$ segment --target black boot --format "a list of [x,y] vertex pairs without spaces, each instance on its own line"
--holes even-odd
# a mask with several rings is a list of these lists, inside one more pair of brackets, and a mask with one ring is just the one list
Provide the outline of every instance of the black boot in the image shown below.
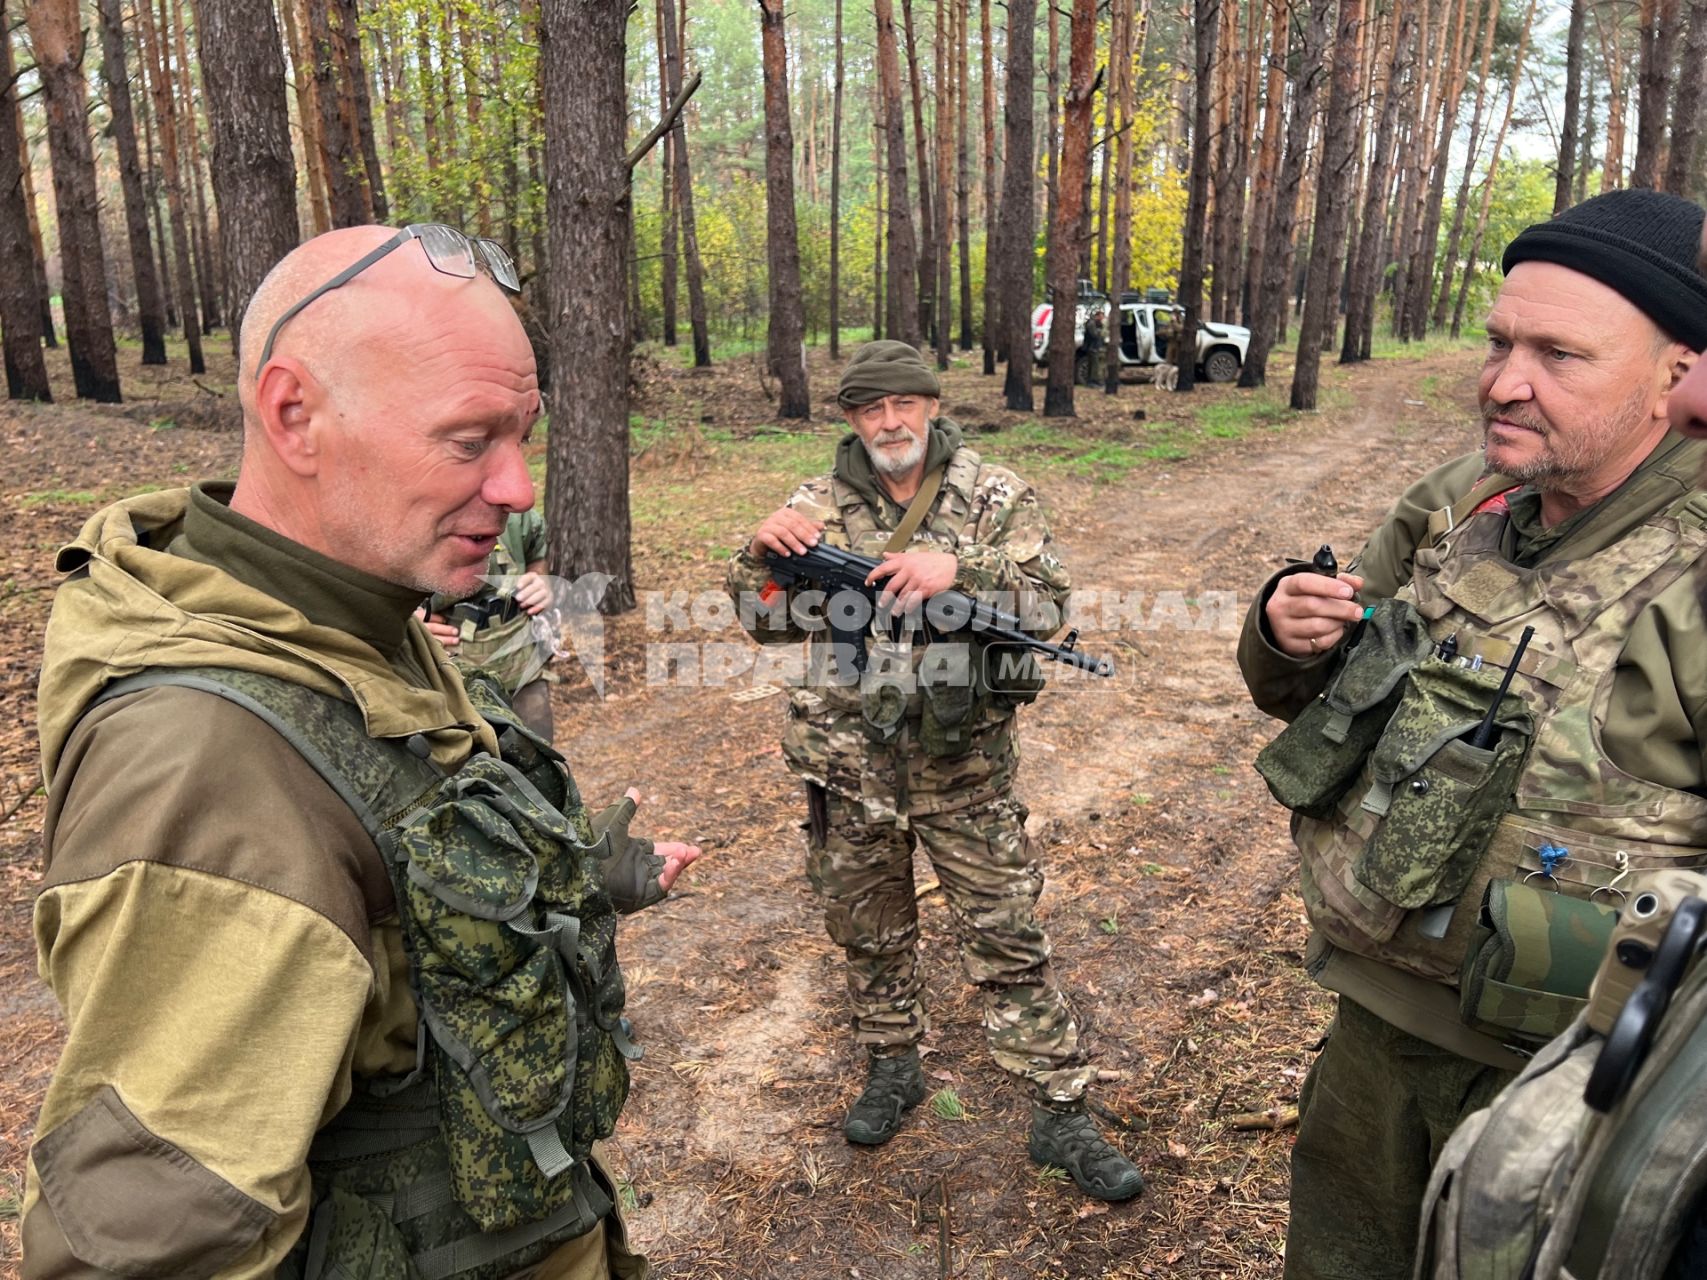
[[1030,1157],[1039,1164],[1052,1165],[1065,1169],[1082,1192],[1097,1199],[1117,1202],[1131,1199],[1143,1191],[1143,1179],[1134,1164],[1101,1136],[1082,1099],[1073,1104],[1034,1104],[1032,1126],[1028,1145]]
[[871,1056],[866,1086],[850,1110],[844,1123],[844,1133],[849,1141],[861,1145],[878,1145],[888,1141],[899,1131],[904,1114],[922,1101],[927,1091],[917,1048],[909,1048],[900,1054],[886,1057]]

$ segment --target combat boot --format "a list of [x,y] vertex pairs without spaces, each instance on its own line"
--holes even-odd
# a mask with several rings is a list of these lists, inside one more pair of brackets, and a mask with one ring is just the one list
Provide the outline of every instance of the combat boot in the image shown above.
[[1101,1201],[1126,1201],[1143,1191],[1143,1180],[1136,1166],[1101,1136],[1082,1099],[1073,1103],[1033,1103],[1033,1119],[1028,1146],[1031,1158],[1039,1164],[1052,1165],[1065,1169],[1082,1192]]
[[850,1110],[844,1123],[844,1134],[851,1143],[873,1146],[886,1142],[899,1131],[904,1114],[922,1101],[927,1091],[917,1049],[910,1047],[900,1054],[889,1056],[871,1055],[865,1088]]

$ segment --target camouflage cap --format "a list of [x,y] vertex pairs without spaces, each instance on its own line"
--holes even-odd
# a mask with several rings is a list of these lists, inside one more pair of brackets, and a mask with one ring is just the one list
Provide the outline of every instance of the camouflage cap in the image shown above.
[[917,349],[903,341],[880,340],[864,344],[856,350],[843,371],[838,390],[838,403],[845,409],[856,408],[889,395],[921,395],[939,397],[941,390],[937,375],[926,364]]

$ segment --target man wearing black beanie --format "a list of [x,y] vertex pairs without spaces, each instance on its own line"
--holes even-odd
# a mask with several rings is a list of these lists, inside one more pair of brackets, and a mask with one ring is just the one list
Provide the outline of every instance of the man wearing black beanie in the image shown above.
[[1536,1048],[1564,1028],[1580,1007],[1620,900],[1658,868],[1707,866],[1707,669],[1697,580],[1707,565],[1707,443],[1670,431],[1669,400],[1707,343],[1707,281],[1698,266],[1704,210],[1663,192],[1622,191],[1603,194],[1515,237],[1502,259],[1506,278],[1487,318],[1488,349],[1479,384],[1484,445],[1413,483],[1363,549],[1357,574],[1321,575],[1309,563],[1289,567],[1265,584],[1245,624],[1238,659],[1256,705],[1290,723],[1257,761],[1275,796],[1291,810],[1312,934],[1305,959],[1313,979],[1339,995],[1337,1015],[1301,1095],[1285,1273],[1289,1280],[1402,1280],[1412,1274],[1419,1210],[1431,1165],[1459,1120],[1491,1099]]

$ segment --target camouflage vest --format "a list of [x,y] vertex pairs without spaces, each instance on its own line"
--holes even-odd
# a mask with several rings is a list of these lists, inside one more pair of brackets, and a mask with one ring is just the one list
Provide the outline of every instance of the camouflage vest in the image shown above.
[[[1489,1107],[1468,1117],[1447,1143],[1433,1171],[1423,1208],[1416,1280],[1687,1280],[1707,1272],[1707,1223],[1702,1216],[1707,1184],[1707,966],[1694,961],[1661,1012],[1644,1054],[1625,1063],[1602,1061],[1621,1037],[1599,1014],[1625,1011],[1623,1000],[1602,1010],[1602,986],[1623,962],[1614,951],[1602,963],[1590,1010],[1541,1051]],[[1591,1108],[1584,1094],[1610,1078],[1627,1082],[1620,1093],[1596,1097],[1608,1110]],[[1619,930],[1620,948],[1642,927],[1624,923]],[[1707,880],[1691,875],[1693,896],[1707,895]]]
[[[490,620],[477,627],[464,627],[462,639],[451,658],[465,674],[478,670],[490,673],[509,695],[540,676],[553,654],[550,645],[540,643],[533,633],[534,617],[518,610],[515,616],[506,620]],[[487,577],[513,579],[527,571],[508,528],[491,553],[486,571]],[[488,585],[473,600],[485,604],[508,598],[513,587],[498,588]]]
[[402,1079],[358,1080],[352,1100],[315,1137],[308,1158],[316,1197],[307,1228],[280,1276],[394,1280],[496,1280],[532,1263],[591,1228],[612,1207],[589,1167],[592,1143],[611,1134],[628,1090],[627,1058],[638,1057],[623,1020],[624,986],[615,957],[615,914],[597,864],[610,853],[611,832],[595,833],[561,756],[522,727],[488,679],[468,681],[470,698],[499,734],[501,759],[478,753],[448,777],[430,761],[426,741],[370,739],[355,705],[273,677],[219,668],[153,670],[108,686],[100,701],[157,684],[184,685],[222,696],[257,715],[290,742],[350,807],[374,840],[390,874],[420,1019],[416,1069]]
[[[1625,774],[1606,758],[1598,736],[1630,621],[1707,554],[1707,495],[1695,494],[1649,515],[1616,543],[1594,555],[1519,569],[1501,555],[1505,504],[1485,504],[1457,525],[1437,516],[1434,539],[1416,551],[1412,579],[1398,594],[1397,607],[1410,606],[1422,650],[1408,653],[1402,680],[1375,714],[1377,738],[1350,787],[1322,812],[1296,820],[1294,837],[1302,855],[1302,888],[1311,923],[1332,944],[1424,978],[1459,987],[1465,1023],[1518,1047],[1551,1039],[1575,1017],[1613,921],[1607,886],[1626,888],[1648,871],[1706,864],[1707,800]],[[1481,722],[1525,625],[1535,629],[1485,750],[1465,740]],[[1433,647],[1455,635],[1456,659],[1442,661]]]

